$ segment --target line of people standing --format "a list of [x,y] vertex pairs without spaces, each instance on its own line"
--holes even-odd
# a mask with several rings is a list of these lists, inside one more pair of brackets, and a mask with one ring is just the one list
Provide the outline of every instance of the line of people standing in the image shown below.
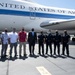
[[13,28],[13,31],[9,34],[8,35],[8,31],[6,27],[5,29],[1,36],[2,47],[1,54],[1,58],[3,58],[7,56],[7,54],[6,56],[7,52],[8,44],[10,44],[10,50],[9,55],[10,53],[10,59],[12,56],[12,50],[14,46],[14,53],[16,58],[17,54],[17,45],[18,39],[18,35],[15,28]]
[[19,56],[22,57],[22,45],[23,47],[23,56],[27,57],[25,56],[27,55],[26,52],[26,45],[27,41],[29,44],[29,48],[30,56],[33,55],[34,55],[34,48],[35,44],[37,41],[37,36],[35,31],[34,33],[34,28],[31,28],[33,29],[29,32],[28,36],[28,40],[27,37],[27,33],[24,29],[23,27],[21,31],[20,30],[18,34],[16,31],[16,28],[13,28],[13,31],[8,34],[7,28],[5,28],[4,32],[0,35],[2,46],[1,54],[1,58],[3,58],[7,56],[7,54],[6,56],[7,52],[8,44],[10,44],[10,51],[9,49],[10,53],[9,51],[10,58],[12,58],[12,54],[13,50],[12,52],[13,48],[14,48],[14,56],[17,57],[17,46],[19,41]]
[[[46,35],[43,34],[43,32],[42,30],[38,36],[37,37],[37,33],[33,30],[35,29],[33,27],[32,30],[28,33],[28,37],[27,38],[27,33],[24,29],[23,27],[22,29],[18,34],[16,31],[16,27],[15,29],[14,27],[12,32],[8,34],[7,28],[5,28],[4,33],[3,32],[1,36],[0,36],[2,43],[1,58],[8,56],[6,55],[7,51],[8,44],[10,44],[10,54],[9,52],[10,56],[11,59],[12,55],[12,50],[14,46],[14,53],[16,58],[17,56],[17,50],[18,40],[19,42],[19,55],[21,58],[22,54],[22,45],[23,47],[23,52],[24,54],[22,55],[26,57],[27,53],[26,55],[26,42],[28,42],[29,46],[29,50],[30,56],[35,55],[34,53],[35,47],[35,45],[38,41],[38,54],[41,55],[48,54],[49,48],[48,50],[48,45],[50,49],[50,54],[52,57],[53,53],[53,51],[55,56],[57,52],[59,56],[60,54],[60,43],[62,43],[62,53],[64,56],[65,52],[65,47],[66,49],[66,53],[68,57],[69,55],[69,47],[68,43],[70,39],[70,37],[66,30],[64,32],[63,36],[60,35],[58,31],[56,31],[55,35],[52,35],[51,31],[48,31],[50,32]],[[46,42],[46,54],[44,51],[44,45]],[[54,44],[54,51],[52,50],[53,48],[52,49],[52,44]],[[42,50],[41,52],[41,48],[42,46]],[[57,50],[56,52],[56,48],[57,46]]]
[[[44,41],[46,43],[46,54],[48,54],[48,51],[50,50],[50,54],[52,56],[54,54],[54,55],[58,54],[60,56],[60,44],[62,44],[62,55],[65,55],[65,48],[66,48],[66,54],[67,54],[67,56],[69,56],[69,44],[68,44],[70,40],[70,35],[67,32],[66,30],[64,30],[64,34],[62,35],[59,34],[58,30],[56,30],[55,34],[53,36],[50,30],[49,33],[46,35],[43,34],[43,30],[41,33],[38,37],[39,40],[38,43],[39,43],[39,54],[40,54],[40,47],[42,47],[42,53],[44,55]],[[54,51],[53,50],[52,44],[54,44]],[[50,49],[48,49],[48,46]],[[57,51],[56,51],[56,48],[57,48]],[[53,53],[54,52],[54,53]]]

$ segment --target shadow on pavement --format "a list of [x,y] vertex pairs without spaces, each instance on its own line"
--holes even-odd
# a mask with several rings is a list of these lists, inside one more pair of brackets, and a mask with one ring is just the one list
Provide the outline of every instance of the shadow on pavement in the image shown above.
[[[66,58],[75,59],[75,57],[74,57],[70,55],[71,56],[63,55],[58,56],[60,55],[29,55],[29,57],[34,58],[36,58],[40,56],[46,58],[50,57],[53,58],[61,58],[65,59]],[[27,56],[22,56],[20,57],[11,57],[11,58],[9,57],[5,57],[1,58],[0,56],[0,61],[5,62],[6,60],[10,60],[14,61],[18,59],[23,59],[24,60],[28,58]]]

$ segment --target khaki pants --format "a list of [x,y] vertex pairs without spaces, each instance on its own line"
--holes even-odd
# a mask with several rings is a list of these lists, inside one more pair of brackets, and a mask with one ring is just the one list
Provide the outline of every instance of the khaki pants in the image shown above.
[[26,54],[26,42],[19,42],[19,53],[21,56],[22,50],[22,45],[23,47],[23,51],[25,56]]

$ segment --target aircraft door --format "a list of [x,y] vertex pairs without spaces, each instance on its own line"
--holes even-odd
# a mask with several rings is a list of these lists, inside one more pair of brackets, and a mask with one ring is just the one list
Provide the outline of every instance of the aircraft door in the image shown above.
[[31,20],[35,20],[36,18],[36,12],[34,10],[30,10],[30,18]]

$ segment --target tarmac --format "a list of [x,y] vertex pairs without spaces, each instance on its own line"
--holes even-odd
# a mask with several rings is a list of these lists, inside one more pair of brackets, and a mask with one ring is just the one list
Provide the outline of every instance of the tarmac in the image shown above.
[[[26,50],[27,56],[25,57],[22,56],[20,59],[19,54],[19,45],[17,48],[17,54],[18,52],[17,58],[14,57],[14,53],[13,51],[12,58],[9,58],[10,45],[9,47],[8,45],[7,56],[8,54],[7,58],[2,58],[1,60],[1,57],[0,58],[0,75],[75,75],[75,45],[70,45],[69,47],[70,55],[68,58],[67,55],[59,55],[61,56],[56,55],[50,56],[49,52],[50,53],[49,51],[47,56],[45,53],[45,56],[41,55],[42,56],[38,55],[38,44],[35,45],[35,55],[33,56],[29,56],[29,48],[27,43],[26,45]],[[62,54],[62,44],[60,48],[61,52]],[[0,46],[0,56],[1,56],[1,45]],[[44,46],[45,48],[46,51],[46,46]],[[52,47],[54,47],[53,45]]]

